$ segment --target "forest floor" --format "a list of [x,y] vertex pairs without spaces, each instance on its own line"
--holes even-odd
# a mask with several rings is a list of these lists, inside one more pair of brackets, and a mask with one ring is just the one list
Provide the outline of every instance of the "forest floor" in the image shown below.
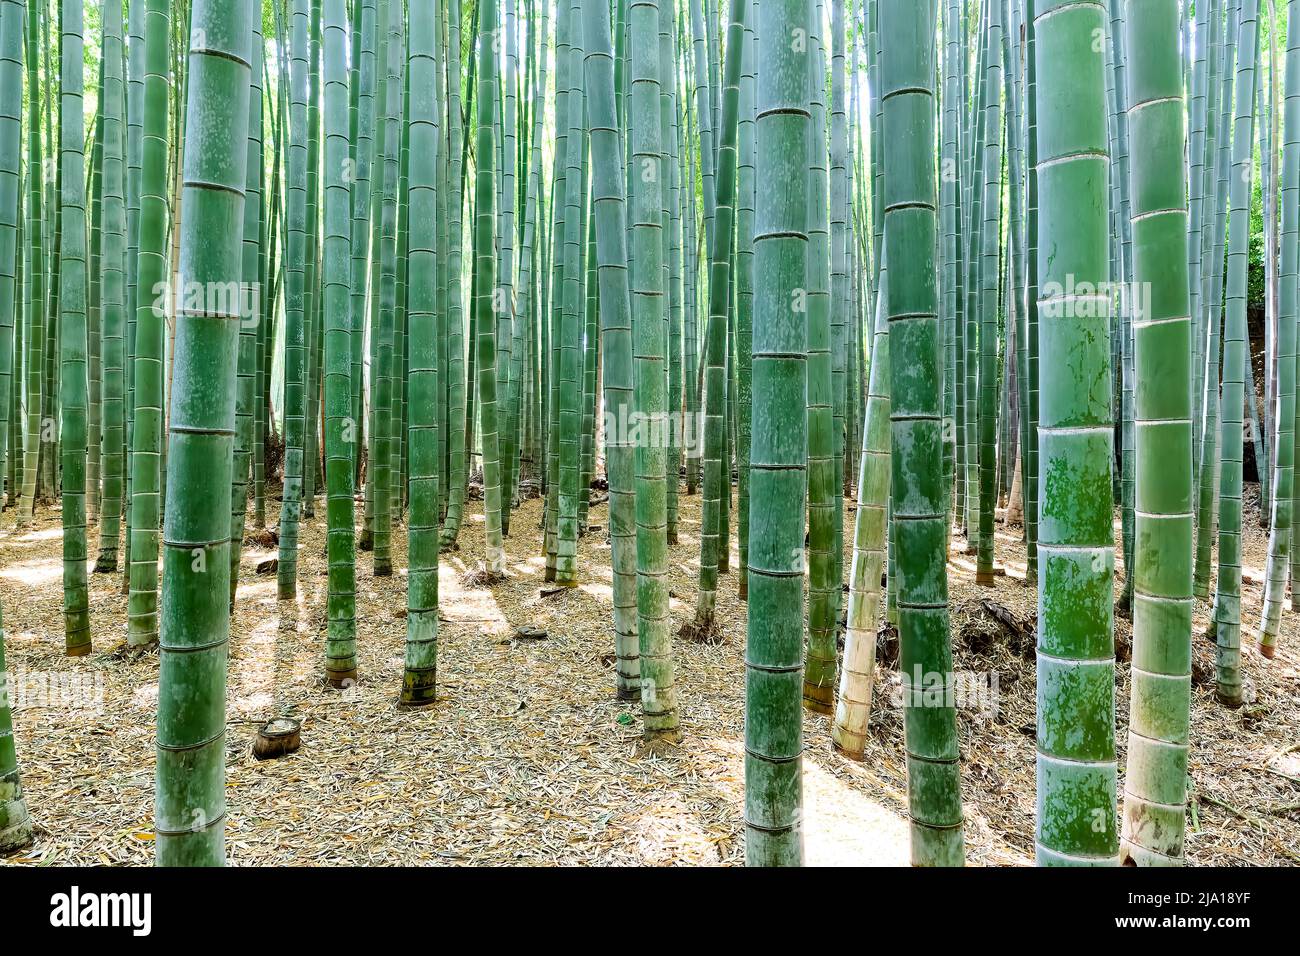
[[[484,552],[482,503],[471,501],[457,551],[442,560],[438,704],[418,713],[398,709],[405,630],[404,576],[374,578],[369,554],[358,554],[359,684],[343,692],[324,685],[322,642],[326,588],[322,498],[302,537],[299,599],[278,603],[275,576],[254,571],[274,550],[246,546],[232,634],[227,713],[227,856],[233,865],[554,864],[737,864],[743,861],[743,758],[745,605],[736,599],[736,552],[719,588],[720,645],[675,642],[683,740],[664,754],[641,751],[639,705],[614,700],[610,549],[605,540],[606,504],[591,508],[592,531],[579,542],[580,587],[544,597],[538,499],[526,501],[514,514],[506,544],[509,578],[489,590],[464,583]],[[120,573],[91,575],[94,653],[74,660],[63,656],[60,531],[57,509],[45,507],[32,530],[18,535],[7,513],[0,534],[0,576],[22,777],[37,836],[34,846],[10,864],[151,864],[157,652],[132,659],[124,652],[126,600],[119,592]],[[1266,662],[1253,649],[1262,596],[1265,538],[1250,502],[1246,513],[1243,658],[1248,706],[1228,711],[1213,701],[1213,642],[1203,636],[1210,608],[1197,603],[1188,862],[1196,866],[1300,863],[1300,618],[1286,609],[1278,659]],[[973,559],[957,553],[950,562],[956,668],[971,678],[959,714],[968,863],[972,865],[1032,864],[1035,802],[1034,589],[1026,585],[1020,530],[998,527],[996,587],[975,587]],[[907,865],[906,785],[901,712],[890,689],[897,686],[897,639],[886,629],[879,641],[879,676],[866,759],[854,763],[831,751],[828,716],[804,715],[805,846],[809,864]],[[670,549],[673,627],[692,618],[701,498],[681,495],[680,542]],[[250,754],[258,724],[278,714],[302,721],[302,749],[293,756],[260,762]],[[1117,708],[1121,800],[1128,711],[1130,622],[1117,619]],[[547,629],[545,640],[515,639],[521,624]],[[405,567],[404,536],[394,535],[395,565]],[[846,554],[851,552],[852,512],[846,513]]]

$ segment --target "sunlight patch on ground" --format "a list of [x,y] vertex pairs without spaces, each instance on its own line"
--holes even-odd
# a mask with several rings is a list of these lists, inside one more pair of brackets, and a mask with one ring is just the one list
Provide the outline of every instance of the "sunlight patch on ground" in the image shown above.
[[592,596],[603,603],[612,604],[613,597],[612,586],[606,584],[596,583],[581,584],[579,589],[584,592]]
[[36,543],[60,540],[62,536],[61,525],[57,523],[45,529],[25,532],[10,538],[7,543]]
[[230,668],[229,712],[242,717],[254,717],[266,714],[274,704],[277,667],[276,653],[277,623],[272,619],[261,622],[240,640],[238,667]]
[[261,601],[269,597],[275,597],[277,593],[277,581],[273,575],[250,577],[241,573],[239,586],[237,591],[239,599],[251,598]]
[[155,709],[157,704],[159,687],[157,681],[152,681],[138,686],[133,692],[131,697],[133,705],[151,711]]
[[824,768],[818,759],[806,751],[803,759],[805,863],[812,866],[909,866],[909,823],[896,812],[873,800]]
[[721,858],[717,845],[710,837],[696,813],[692,811],[680,792],[674,789],[666,792],[643,812],[623,820],[618,828],[629,832],[638,861],[644,865],[706,865],[719,863]]
[[62,575],[62,562],[57,560],[48,560],[44,561],[31,561],[9,566],[0,571],[0,576],[16,582],[21,585],[28,587],[36,587],[53,583],[61,579]]
[[[454,576],[454,589],[457,593],[454,606],[440,603],[440,613],[448,623],[464,623],[476,625],[481,632],[487,634],[509,633],[513,630],[491,591],[483,588],[464,588],[460,583],[459,576]],[[446,578],[440,574],[440,588]]]

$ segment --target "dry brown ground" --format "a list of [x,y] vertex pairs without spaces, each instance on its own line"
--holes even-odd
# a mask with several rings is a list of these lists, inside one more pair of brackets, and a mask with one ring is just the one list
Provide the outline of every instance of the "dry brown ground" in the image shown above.
[[[233,629],[228,692],[228,857],[235,864],[733,864],[741,862],[745,606],[735,598],[737,572],[723,576],[718,610],[726,640],[718,646],[677,643],[678,683],[685,738],[665,756],[640,754],[637,707],[613,700],[609,549],[601,529],[580,542],[581,587],[543,598],[537,499],[517,511],[507,543],[509,578],[491,589],[464,587],[461,576],[482,556],[482,504],[473,501],[457,553],[443,559],[439,704],[416,714],[397,709],[405,629],[403,577],[373,578],[368,554],[359,556],[359,685],[340,693],[324,686],[322,634],[326,585],[322,506],[303,534],[298,602],[278,603],[274,575],[256,576],[254,566],[274,553],[247,548]],[[116,575],[91,576],[95,653],[75,661],[62,655],[60,535],[57,512],[46,508],[33,531],[15,534],[10,513],[0,534],[0,578],[24,785],[38,829],[35,847],[12,862],[35,864],[148,864],[151,860],[157,654],[130,661],[122,653],[126,611]],[[1231,712],[1214,703],[1212,644],[1198,635],[1191,774],[1195,793],[1187,850],[1192,865],[1300,862],[1300,700],[1296,616],[1287,610],[1277,661],[1244,652],[1249,706]],[[959,554],[951,562],[957,668],[998,678],[997,714],[970,707],[959,712],[968,854],[972,866],[1032,863],[1034,796],[1034,664],[1030,626],[1036,595],[1025,585],[1018,531],[999,531],[998,557],[1008,570],[992,590],[973,586],[973,564]],[[809,863],[907,864],[906,790],[900,713],[885,691],[877,694],[866,760],[855,764],[831,752],[827,717],[805,716],[806,848]],[[671,549],[674,624],[691,618],[698,557],[699,498],[682,497],[681,542]],[[294,757],[258,763],[249,750],[258,722],[279,713],[302,720],[303,747]],[[1264,537],[1248,519],[1244,619],[1251,630],[1260,608]],[[1129,625],[1120,620],[1117,694],[1121,769],[1127,722]],[[979,605],[991,598],[1013,612],[1012,626],[998,625]],[[887,635],[881,640],[882,688],[896,675]],[[512,638],[519,624],[546,628],[548,640],[525,642]],[[40,695],[41,687],[81,690],[66,703]],[[607,507],[598,505],[590,520],[604,525]]]

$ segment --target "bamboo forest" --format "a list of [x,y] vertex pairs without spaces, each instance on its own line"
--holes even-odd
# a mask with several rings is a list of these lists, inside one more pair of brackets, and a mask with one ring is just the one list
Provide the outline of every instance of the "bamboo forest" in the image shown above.
[[1300,863],[1300,469],[1300,0],[0,0],[0,866],[1295,866]]

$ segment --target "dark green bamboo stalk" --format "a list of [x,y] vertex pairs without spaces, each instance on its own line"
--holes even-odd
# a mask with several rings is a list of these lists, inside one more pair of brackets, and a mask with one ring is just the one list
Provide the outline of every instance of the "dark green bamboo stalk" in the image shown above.
[[544,362],[547,372],[546,392],[545,501],[543,542],[546,554],[545,581],[556,581],[557,568],[560,480],[560,396],[561,346],[564,304],[563,295],[566,233],[564,219],[566,208],[569,127],[568,106],[570,91],[569,69],[570,63],[569,50],[573,19],[565,12],[557,12],[556,53],[556,88],[554,100],[555,123],[551,201],[550,281],[548,285],[548,300],[543,311],[544,337]]
[[1223,352],[1222,409],[1220,421],[1220,474],[1217,587],[1215,601],[1216,640],[1218,647],[1216,695],[1222,703],[1236,707],[1242,700],[1240,665],[1243,414],[1245,398],[1244,373],[1249,358],[1247,344],[1246,307],[1256,86],[1255,82],[1258,36],[1258,0],[1242,0],[1236,43],[1237,57],[1232,155],[1233,174],[1229,194],[1229,235]]
[[[630,79],[629,136],[635,187],[632,192],[632,246],[630,284],[634,354],[634,398],[638,422],[650,436],[662,435],[668,417],[664,360],[665,297],[662,232],[662,194],[666,178],[660,116],[660,62],[657,38],[662,14],[656,0],[633,0],[629,12]],[[677,739],[680,733],[670,629],[666,529],[666,450],[660,442],[643,438],[635,445],[639,652],[644,735],[648,741]]]
[[[16,0],[6,0],[0,8],[0,176],[0,475],[7,475],[12,456],[20,455],[20,445],[10,443],[11,423],[17,423],[21,403],[10,402],[22,363],[21,342],[22,306],[18,298],[22,253],[22,232],[19,221],[22,214],[21,181],[24,5]],[[9,494],[15,494],[14,482],[10,480]],[[16,348],[15,329],[19,334]]]
[[[352,408],[351,368],[353,355],[349,285],[350,185],[346,177],[348,154],[348,79],[345,60],[344,0],[323,0],[323,94],[322,115],[324,196],[323,201],[322,294],[327,520],[328,593],[325,673],[331,687],[349,687],[356,679],[356,586],[352,449],[355,442]],[[409,586],[414,594],[419,588],[413,576]]]
[[504,553],[502,541],[502,510],[501,463],[498,428],[496,329],[496,257],[494,243],[496,232],[496,141],[498,21],[496,6],[493,2],[479,2],[478,71],[476,95],[474,244],[475,272],[473,288],[476,370],[478,378],[478,404],[484,480],[485,566],[489,576],[504,574]]
[[570,31],[567,49],[569,86],[566,110],[565,171],[562,282],[558,295],[561,313],[558,341],[558,493],[557,500],[555,582],[569,587],[578,584],[576,558],[580,485],[580,444],[582,408],[583,340],[582,254],[584,242],[583,211],[586,201],[586,153],[582,64],[582,21],[575,1],[570,12]]
[[307,113],[306,248],[304,267],[304,320],[306,404],[302,485],[302,517],[314,517],[318,473],[320,469],[319,412],[321,365],[321,291],[323,280],[321,273],[321,178],[320,167],[321,37],[321,0],[310,0],[309,21]]
[[741,54],[745,12],[743,0],[732,0],[728,29],[728,49],[718,154],[717,202],[709,269],[709,315],[706,340],[705,399],[704,497],[702,511],[700,574],[696,613],[691,628],[702,638],[714,632],[718,570],[724,565],[722,553],[726,548],[722,498],[730,495],[730,461],[726,454],[725,407],[727,388],[727,349],[731,286],[731,261],[735,243],[734,226],[739,108],[739,85],[743,58]]
[[100,106],[104,132],[103,179],[102,293],[101,298],[103,392],[102,396],[103,504],[100,526],[99,555],[94,568],[99,572],[116,571],[122,512],[124,427],[123,389],[125,330],[125,300],[126,214],[124,202],[125,106],[122,11],[118,4],[109,3],[105,10],[102,66],[104,99]]
[[848,158],[848,129],[846,123],[846,80],[844,0],[831,0],[831,72],[829,209],[830,223],[830,287],[832,382],[832,451],[833,491],[831,496],[833,521],[832,606],[837,620],[842,606],[842,585],[844,578],[844,498],[848,417],[848,356],[851,350],[849,339],[848,231],[847,222],[849,183]]
[[1001,239],[1003,132],[1001,97],[1003,85],[1002,45],[1002,4],[994,0],[987,5],[985,65],[983,80],[984,104],[983,172],[982,223],[980,231],[979,344],[978,370],[979,374],[979,502],[976,582],[990,587],[994,580],[994,519],[997,500],[996,475],[996,446],[998,402],[998,334]]
[[[603,362],[603,392],[613,580],[613,611],[618,697],[625,699],[640,695],[640,667],[637,630],[635,446],[630,428],[634,406],[632,331],[627,248],[627,213],[624,189],[624,156],[620,126],[617,118],[611,26],[608,6],[600,0],[587,0],[583,5],[585,53],[584,72],[591,136],[593,217],[595,221]],[[535,172],[540,171],[540,143],[534,138]],[[546,35],[546,22],[543,18],[542,35]]]
[[[102,404],[104,393],[102,304],[103,268],[104,135],[105,120],[104,111],[105,57],[101,54],[95,112],[88,170],[88,200],[90,211],[88,226],[88,287],[87,310],[88,365],[87,470],[87,516],[90,523],[98,522],[103,487],[102,466],[103,439]],[[106,35],[101,41],[101,48],[108,43]]]
[[826,60],[821,35],[824,6],[821,0],[811,0],[808,69],[810,112],[807,277],[807,395],[808,561],[809,565],[808,642],[805,656],[803,694],[805,707],[819,713],[828,713],[833,705],[836,671],[836,614],[839,584],[835,577],[835,556],[843,545],[835,536],[834,503],[840,492],[836,483],[833,459],[833,376],[830,275],[831,257],[828,212],[828,161],[825,93]]
[[449,473],[448,505],[440,545],[446,548],[454,544],[460,527],[466,491],[468,453],[465,446],[466,394],[465,328],[462,288],[459,278],[462,273],[462,236],[463,182],[462,141],[460,33],[461,11],[460,0],[450,0],[448,7],[448,53],[447,74],[451,79],[448,89],[450,187],[450,246],[449,367],[450,382],[448,387],[449,419],[448,423]]
[[361,461],[360,446],[363,411],[363,354],[368,281],[369,235],[376,117],[375,112],[376,62],[376,0],[362,0],[360,14],[359,62],[355,64],[356,88],[351,91],[357,102],[357,127],[351,188],[350,279],[350,332],[351,360],[350,383],[352,394],[350,409],[351,431],[350,453],[353,458],[354,477],[359,477]]
[[[522,317],[517,310],[515,285],[517,228],[518,94],[515,1],[506,0],[502,14],[503,21],[498,42],[502,49],[501,64],[500,126],[497,276],[498,293],[497,339],[498,407],[502,535],[508,537],[512,507],[516,497],[517,466],[519,454],[518,418],[516,404],[520,371],[516,366],[522,346]],[[586,515],[584,511],[580,516],[583,527]]]
[[63,0],[60,21],[60,127],[61,211],[59,323],[62,496],[64,605],[66,650],[70,656],[86,655],[91,648],[87,570],[86,489],[87,432],[86,221],[84,180],[83,61],[83,0]]
[[123,473],[124,518],[122,575],[119,592],[129,597],[131,566],[131,533],[134,414],[134,370],[139,281],[140,192],[142,171],[145,56],[145,0],[132,0],[128,5],[128,31],[126,92],[126,261],[126,298],[123,385],[124,450]]
[[22,487],[19,502],[18,529],[25,529],[32,523],[37,487],[37,478],[42,440],[41,416],[42,404],[44,331],[45,269],[43,193],[46,176],[41,129],[41,103],[39,74],[40,2],[30,2],[27,8],[26,61],[27,85],[27,169],[28,195],[26,229],[29,262],[25,323],[27,384],[27,414]]
[[[736,278],[737,452],[738,487],[737,532],[739,566],[738,597],[747,601],[749,577],[747,573],[751,508],[749,488],[752,429],[752,347],[755,282],[753,252],[756,190],[755,174],[755,92],[757,72],[756,45],[757,0],[747,0],[748,7],[744,31],[744,54],[739,87]],[[691,429],[688,447],[688,487],[691,482],[691,461],[698,462],[694,454],[698,449],[698,431],[693,403],[688,395],[685,420]],[[691,226],[694,219],[694,180],[690,177],[688,191]],[[694,341],[688,344],[688,374],[694,370]],[[688,335],[694,336],[694,320],[688,322]],[[696,275],[693,256],[690,275]],[[693,299],[688,305],[693,312],[695,305]]]
[[128,614],[128,644],[133,647],[147,647],[158,641],[158,565],[163,414],[163,373],[165,321],[167,269],[166,258],[168,210],[168,129],[170,8],[166,0],[148,0],[144,16],[144,108],[141,165],[139,254],[137,266],[138,284],[144,294],[138,296],[133,371],[133,425],[132,429],[130,551]]
[[442,7],[437,2],[411,8],[408,72],[410,79],[410,202],[411,206],[409,315],[410,319],[410,507],[408,602],[405,664],[401,700],[407,707],[430,704],[435,700],[438,628],[439,502],[437,458],[439,423],[437,419],[439,381],[436,304],[439,249],[439,205],[436,190],[440,160],[441,58],[437,39]]
[[[947,603],[946,544],[946,494],[942,487],[942,361],[937,294],[934,283],[937,223],[936,181],[930,157],[935,135],[934,57],[936,9],[932,0],[884,0],[881,10],[881,31],[891,39],[882,52],[881,74],[883,110],[885,251],[891,269],[885,305],[892,353],[890,391],[892,493],[900,635],[900,669],[903,674],[912,858],[913,865],[961,866],[964,854],[955,707],[947,699],[937,706],[925,696],[926,675],[952,673]],[[996,63],[999,16],[996,3],[990,13],[990,63]]]
[[1040,401],[1040,336],[1038,300],[1040,293],[1038,250],[1039,246],[1039,200],[1037,116],[1038,88],[1036,76],[1036,46],[1035,5],[1040,0],[1024,0],[1026,141],[1025,145],[1026,177],[1026,273],[1027,417],[1025,500],[1025,532],[1027,556],[1026,580],[1037,581],[1039,567],[1038,548],[1040,517],[1039,443]]
[[808,246],[808,155],[810,135],[807,49],[789,39],[810,26],[809,0],[760,0],[758,32],[757,143],[754,263],[756,282],[753,339],[753,409],[750,488],[752,504],[748,573],[750,577],[746,684],[745,802],[747,865],[800,865],[803,859],[801,755],[803,747],[800,705],[802,677],[804,504],[806,497],[806,452],[807,323],[798,292],[806,281]]
[[699,147],[704,229],[704,238],[707,250],[711,251],[714,247],[716,196],[716,186],[714,162],[716,153],[714,138],[713,114],[710,104],[713,95],[710,90],[706,44],[705,18],[702,12],[701,0],[690,0],[689,11],[692,25],[694,82],[696,101],[695,115],[699,131]]
[[278,597],[289,601],[297,596],[297,568],[299,525],[302,514],[303,480],[307,402],[306,397],[307,345],[305,325],[305,262],[308,250],[307,226],[307,169],[308,17],[307,0],[292,0],[289,84],[290,99],[288,169],[288,240],[286,258],[287,270],[283,367],[285,440],[279,546]]
[[[19,238],[18,217],[21,211],[20,166],[22,112],[24,0],[0,0],[0,318],[0,398],[0,404],[6,403],[10,394],[8,373],[12,368],[14,352],[10,350],[15,301]],[[22,789],[14,737],[8,674],[5,659],[3,625],[0,621],[0,853],[9,853],[27,846],[32,838],[32,826]],[[0,442],[7,437],[9,420],[0,418]],[[4,463],[3,448],[0,444],[0,466]]]
[[[1195,5],[1195,47],[1189,98],[1189,136],[1188,155],[1189,177],[1189,233],[1188,242],[1190,305],[1192,320],[1193,422],[1198,422],[1203,393],[1196,385],[1196,375],[1201,367],[1202,345],[1201,327],[1203,262],[1201,253],[1204,213],[1208,208],[1205,195],[1206,137],[1208,102],[1212,57],[1208,55],[1213,43],[1211,32],[1211,9],[1216,23],[1222,20],[1217,0],[1206,0]],[[1193,425],[1193,488],[1199,485],[1201,433]]]
[[262,196],[263,70],[262,28],[259,16],[253,26],[247,163],[242,244],[242,283],[240,289],[241,318],[238,341],[236,403],[236,428],[231,495],[230,601],[232,614],[237,590],[248,501],[248,482],[252,461],[252,445],[254,438],[254,417],[257,333],[262,322],[261,255],[263,208]]

